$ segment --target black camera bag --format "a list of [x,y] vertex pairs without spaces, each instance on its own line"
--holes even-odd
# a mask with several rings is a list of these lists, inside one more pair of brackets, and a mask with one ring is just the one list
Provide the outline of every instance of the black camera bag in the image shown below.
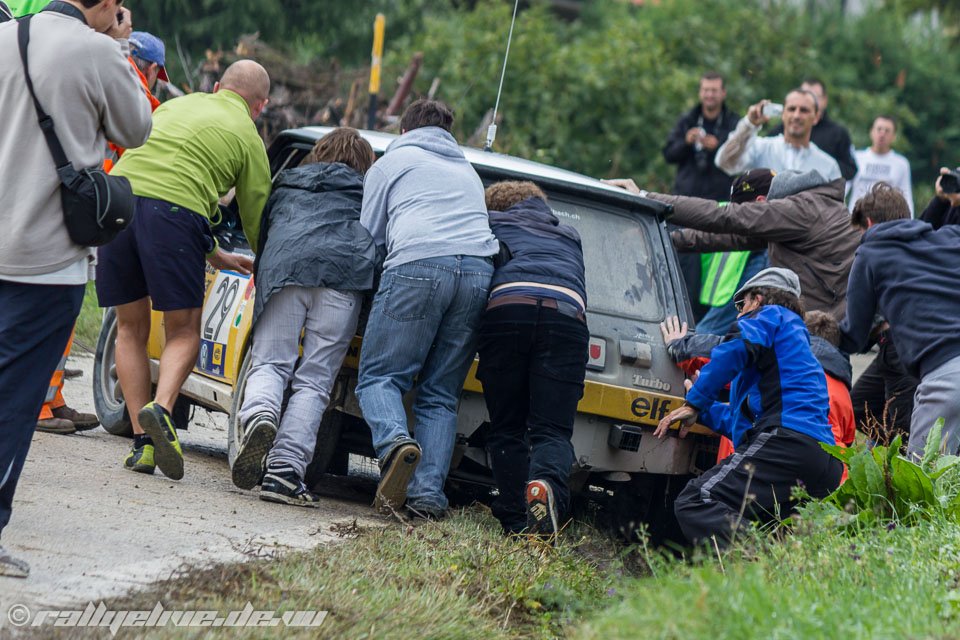
[[109,242],[132,221],[135,211],[134,195],[129,181],[125,177],[108,175],[99,167],[76,170],[68,159],[56,134],[53,121],[43,109],[36,96],[29,72],[27,52],[30,37],[29,29],[30,15],[18,21],[18,42],[27,84],[37,112],[39,124],[54,161],[61,184],[60,191],[65,224],[72,242],[82,246],[100,246]]

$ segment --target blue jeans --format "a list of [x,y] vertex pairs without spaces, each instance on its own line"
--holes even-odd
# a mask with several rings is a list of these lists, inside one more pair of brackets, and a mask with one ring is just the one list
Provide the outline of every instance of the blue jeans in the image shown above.
[[31,442],[50,379],[60,360],[80,310],[85,290],[83,285],[45,285],[16,283],[0,280],[0,531],[6,526],[10,519],[14,494]]
[[486,305],[493,268],[491,259],[469,256],[446,256],[419,260],[390,268],[384,273],[372,306],[363,340],[358,384],[356,391],[364,417],[369,425],[378,457],[384,458],[398,437],[409,435],[403,396],[413,389],[416,380],[417,393],[413,405],[413,434],[422,449],[421,461],[408,487],[408,502],[411,506],[442,510],[449,505],[443,490],[455,443],[458,402],[464,380],[475,355],[481,315]]
[[[719,307],[712,307],[697,325],[695,330],[700,334],[710,334],[724,336],[730,331],[730,327],[737,320],[737,312],[732,299],[727,304]],[[768,266],[767,251],[760,251],[752,254],[745,265],[740,279],[737,285],[738,289],[744,285],[747,281]]]

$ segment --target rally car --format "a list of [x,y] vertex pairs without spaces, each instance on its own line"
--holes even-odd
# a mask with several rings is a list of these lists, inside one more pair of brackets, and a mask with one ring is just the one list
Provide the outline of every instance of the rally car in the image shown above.
[[[664,221],[669,208],[582,175],[509,156],[464,147],[463,152],[486,184],[501,180],[531,180],[544,190],[556,216],[577,229],[583,241],[588,297],[587,319],[591,337],[584,394],[579,406],[573,437],[576,461],[570,480],[575,494],[616,497],[619,514],[654,525],[670,506],[669,494],[677,492],[691,475],[710,467],[716,459],[717,440],[701,427],[693,437],[657,439],[650,434],[658,421],[683,401],[683,374],[669,359],[658,325],[669,314],[693,323],[690,307]],[[231,465],[244,434],[237,417],[249,369],[254,283],[250,276],[208,268],[201,326],[201,345],[195,369],[184,384],[174,415],[180,428],[187,428],[191,404],[229,414],[228,454]],[[355,395],[363,322],[348,352],[321,424],[314,461],[308,471],[307,484],[315,483],[323,473],[346,473],[350,454],[374,457],[369,434]],[[485,445],[488,419],[474,365],[464,385],[459,408],[457,443],[448,483],[450,492],[469,491],[480,497],[494,486]],[[116,319],[112,311],[106,312],[97,347],[93,386],[98,416],[105,428],[116,435],[129,434],[131,428],[116,377],[115,356]],[[316,141],[332,129],[308,127],[283,132],[270,146],[269,155],[274,176],[285,168],[298,166]],[[223,247],[236,251],[247,251],[238,216],[228,213],[214,230]],[[155,380],[163,342],[162,316],[155,311],[148,350]],[[380,155],[397,136],[367,130],[362,134]]]

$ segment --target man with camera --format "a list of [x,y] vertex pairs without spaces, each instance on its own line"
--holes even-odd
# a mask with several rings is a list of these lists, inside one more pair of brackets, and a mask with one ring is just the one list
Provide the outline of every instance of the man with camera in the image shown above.
[[[830,181],[842,178],[840,168],[836,160],[818,147],[811,139],[813,128],[817,121],[819,106],[815,95],[810,91],[799,88],[788,93],[782,106],[763,99],[749,108],[746,116],[739,121],[735,130],[717,152],[715,160],[716,166],[732,175],[756,168],[768,168],[778,172],[787,170],[805,172],[814,170]],[[758,137],[759,131],[772,117],[782,116],[784,130],[782,134],[770,137]]]
[[[0,237],[0,531],[9,522],[13,498],[47,388],[80,309],[92,256],[90,248],[75,243],[66,227],[60,177],[39,124],[36,106],[25,88],[27,80],[18,42],[20,22],[10,21],[0,25],[0,88],[0,110],[6,123],[0,141],[0,164],[3,168],[0,189],[0,223],[5,231]],[[30,38],[26,55],[36,97],[55,125],[55,134],[74,169],[96,168],[101,165],[107,138],[132,148],[144,144],[151,130],[150,106],[124,53],[125,41],[118,42],[130,20],[130,12],[122,8],[122,0],[57,0],[26,24]],[[27,564],[0,549],[0,575],[24,577],[30,572]]]
[[[714,157],[719,146],[724,143],[738,121],[736,115],[727,108],[725,103],[726,93],[724,78],[717,72],[705,72],[699,80],[699,103],[680,117],[670,134],[662,151],[665,160],[669,163],[678,165],[677,174],[673,190],[674,194],[717,200],[724,200],[729,194],[732,179],[714,165]],[[710,308],[700,303],[701,273],[701,260],[698,254],[685,254],[680,257],[681,266],[696,316],[700,319]]]
[[960,168],[953,170],[944,167],[940,169],[940,175],[935,184],[935,196],[921,214],[920,219],[931,224],[936,230],[945,225],[960,224]]

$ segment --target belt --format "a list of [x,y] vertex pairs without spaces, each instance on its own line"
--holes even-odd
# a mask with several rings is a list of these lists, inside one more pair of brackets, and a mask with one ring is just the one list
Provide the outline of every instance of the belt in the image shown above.
[[584,312],[575,304],[550,298],[545,298],[521,295],[501,295],[489,301],[486,308],[489,310],[506,305],[525,305],[536,306],[556,310],[557,312],[585,323],[586,322]]

